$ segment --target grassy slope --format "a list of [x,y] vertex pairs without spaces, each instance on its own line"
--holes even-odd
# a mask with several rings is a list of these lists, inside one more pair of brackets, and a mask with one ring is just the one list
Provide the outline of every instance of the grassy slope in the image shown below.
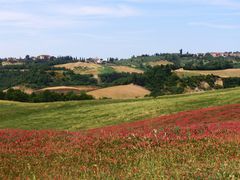
[[147,63],[147,64],[151,66],[164,65],[169,65],[173,64],[173,63],[166,60],[162,60],[158,61],[154,61]]
[[217,70],[187,70],[180,69],[176,70],[176,73],[181,77],[191,76],[206,75],[211,75],[211,74],[222,77],[240,77],[240,69],[233,69]]
[[127,100],[114,100],[92,101],[70,102],[45,103],[35,104],[0,101],[0,128],[11,128],[34,129],[42,129],[75,130],[92,128],[132,121],[146,119],[144,118],[156,117],[165,114],[211,106],[217,106],[227,104],[233,104],[240,103],[240,88],[236,88],[234,89],[222,90],[203,93],[199,94],[170,96],[167,96],[154,99],[150,98],[149,99]]
[[127,66],[111,66],[114,70],[120,73],[124,72],[127,73],[140,73],[140,74],[144,72],[145,71],[143,71],[139,69],[134,68]]

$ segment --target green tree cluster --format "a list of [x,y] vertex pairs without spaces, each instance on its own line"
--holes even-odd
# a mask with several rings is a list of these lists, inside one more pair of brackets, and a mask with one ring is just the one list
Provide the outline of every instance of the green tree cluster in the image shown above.
[[65,101],[84,100],[90,100],[94,99],[93,96],[89,95],[84,92],[82,92],[78,95],[72,92],[70,92],[66,94],[61,94],[53,92],[47,91],[46,91],[39,93],[27,94],[19,90],[10,89],[6,92],[4,92],[0,91],[0,99],[2,100],[6,100],[24,102],[46,102]]
[[212,60],[208,61],[204,60],[199,60],[191,61],[185,64],[184,69],[191,70],[216,70],[229,69],[234,67],[234,63],[231,61],[223,59],[219,60]]

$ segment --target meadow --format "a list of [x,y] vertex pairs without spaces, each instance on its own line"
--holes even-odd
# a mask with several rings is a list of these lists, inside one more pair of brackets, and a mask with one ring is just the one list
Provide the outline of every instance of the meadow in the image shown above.
[[47,103],[24,103],[4,101],[0,101],[0,179],[210,179],[240,179],[240,88],[230,89],[191,94],[168,96],[163,97],[126,100],[114,100],[82,101]]
[[236,104],[240,103],[240,88],[230,89],[204,92],[204,93],[189,94],[169,96],[165,96],[157,98],[149,98],[126,100],[110,100],[88,101],[59,102],[51,103],[40,103],[36,104],[28,103],[23,103],[4,101],[0,101],[0,129],[9,128],[17,129],[36,130],[46,129],[51,130],[64,130],[75,131],[100,127],[118,124],[126,122],[131,122],[160,116],[188,110],[192,110],[207,107],[216,106],[220,106],[228,104]]
[[60,131],[10,130],[0,130],[0,178],[3,179],[240,179],[240,125],[239,121],[240,117],[240,104],[235,105],[228,105],[178,113],[174,115],[168,115],[157,118],[136,122],[78,132]]

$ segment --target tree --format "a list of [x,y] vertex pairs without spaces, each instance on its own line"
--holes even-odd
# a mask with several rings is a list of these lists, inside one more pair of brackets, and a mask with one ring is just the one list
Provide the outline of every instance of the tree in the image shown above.
[[0,99],[3,100],[5,99],[5,93],[2,91],[0,91]]
[[9,89],[6,94],[5,97],[5,99],[15,101],[25,102],[29,101],[29,96],[25,93],[20,90]]
[[26,62],[27,61],[31,60],[30,56],[28,55],[26,55],[25,58]]

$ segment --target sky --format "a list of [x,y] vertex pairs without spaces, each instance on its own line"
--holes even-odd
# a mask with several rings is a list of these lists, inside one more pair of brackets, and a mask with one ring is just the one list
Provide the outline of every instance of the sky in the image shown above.
[[240,0],[0,0],[0,57],[23,57],[28,54],[34,56],[45,54],[60,56],[70,55],[76,57],[100,57],[104,58],[111,57],[125,58],[135,55],[160,53],[171,52],[177,52],[181,49],[193,53],[202,52],[225,51],[240,51]]

